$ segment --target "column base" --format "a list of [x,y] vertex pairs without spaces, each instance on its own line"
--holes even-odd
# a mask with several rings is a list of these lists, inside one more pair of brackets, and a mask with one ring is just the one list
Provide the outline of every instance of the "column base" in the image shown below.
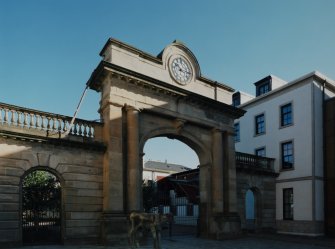
[[114,246],[125,246],[129,245],[128,236],[128,230],[129,222],[126,214],[122,213],[108,212],[104,212],[102,216],[102,228],[101,233],[102,231],[102,243],[103,245]]
[[209,238],[217,240],[227,239],[231,238],[235,238],[241,236],[241,222],[238,213],[217,213],[219,214],[215,214],[210,218],[209,229]]

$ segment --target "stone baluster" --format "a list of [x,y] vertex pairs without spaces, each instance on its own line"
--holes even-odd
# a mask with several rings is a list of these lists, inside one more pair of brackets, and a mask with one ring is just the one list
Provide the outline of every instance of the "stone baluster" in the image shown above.
[[95,127],[92,125],[90,125],[91,129],[90,128],[91,135],[89,136],[93,138],[95,135]]
[[74,135],[77,135],[78,130],[77,127],[77,123],[74,123],[73,126],[73,130],[72,128],[73,132],[72,134]]
[[88,137],[93,137],[93,127],[90,123],[88,126]]
[[61,133],[63,132],[63,123],[62,119],[59,118],[57,119],[58,123],[58,132]]
[[9,111],[6,107],[4,110],[5,114],[4,112],[4,122],[5,124],[9,124],[8,118],[9,118],[8,110]]
[[0,108],[0,124],[2,124],[2,112],[3,108],[1,106]]
[[83,124],[83,136],[86,137],[87,137],[88,133],[88,129],[87,131],[88,128],[88,125],[87,124]]
[[57,131],[57,118],[53,118],[52,121],[53,119],[53,124],[52,129],[53,131]]
[[79,121],[77,124],[77,131],[76,135],[81,136],[82,132],[82,125]]
[[15,124],[15,110],[11,109],[13,110],[10,110],[10,114],[11,118],[10,123],[13,127]]
[[46,117],[47,119],[47,128],[46,126],[47,130],[51,130],[51,117]]
[[28,127],[28,113],[24,112],[24,124],[23,122],[24,126],[24,127]]
[[32,113],[30,113],[30,126],[29,124],[30,128],[34,128],[35,127],[34,116],[36,116]]
[[41,117],[41,129],[43,130],[47,129],[46,128],[45,122],[46,118],[43,114]]
[[80,126],[80,131],[79,136],[84,136],[84,125],[81,121]]
[[64,132],[67,132],[69,128],[69,124],[68,120],[64,120]]
[[20,111],[17,112],[17,118],[18,116],[17,121],[17,126],[22,127],[23,123],[22,118],[23,113]]
[[41,129],[41,125],[40,120],[41,116],[38,114],[36,114],[35,118],[36,116],[36,129]]

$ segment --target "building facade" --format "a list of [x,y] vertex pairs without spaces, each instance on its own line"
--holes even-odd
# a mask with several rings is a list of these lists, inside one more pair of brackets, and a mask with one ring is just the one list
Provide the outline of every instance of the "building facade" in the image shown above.
[[248,112],[242,117],[235,121],[235,147],[237,151],[268,157],[275,159],[274,166],[279,175],[276,180],[276,228],[279,233],[301,234],[308,235],[321,235],[325,233],[324,192],[324,156],[323,143],[324,132],[323,125],[324,101],[335,95],[335,82],[318,72],[313,72],[287,83],[280,79],[271,75],[255,83],[256,91],[256,97],[245,102],[239,100],[240,93],[233,94],[233,103]]
[[172,174],[173,174],[185,171],[191,170],[191,169],[182,165],[170,163],[166,162],[168,161],[163,162],[157,161],[148,160],[143,163],[143,180],[147,182],[148,181],[158,181]]

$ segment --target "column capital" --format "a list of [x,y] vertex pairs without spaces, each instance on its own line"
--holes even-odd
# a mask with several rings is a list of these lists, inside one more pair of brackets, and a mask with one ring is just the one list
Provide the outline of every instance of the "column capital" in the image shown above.
[[211,129],[212,133],[222,133],[226,131],[217,127],[215,127]]
[[141,109],[136,107],[125,104],[125,106],[124,106],[126,111],[135,111],[140,112],[141,110]]
[[112,106],[113,107],[122,108],[125,106],[119,103],[109,101],[105,101],[107,102],[102,103],[101,107],[99,108],[99,112],[101,113],[108,107]]

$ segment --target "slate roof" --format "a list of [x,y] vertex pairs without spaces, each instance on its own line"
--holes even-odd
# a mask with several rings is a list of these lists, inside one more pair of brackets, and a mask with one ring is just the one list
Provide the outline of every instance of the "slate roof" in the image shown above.
[[149,169],[153,170],[162,171],[174,172],[176,173],[191,170],[191,168],[186,167],[182,165],[169,163],[168,162],[150,161],[146,161],[144,164],[144,169]]

